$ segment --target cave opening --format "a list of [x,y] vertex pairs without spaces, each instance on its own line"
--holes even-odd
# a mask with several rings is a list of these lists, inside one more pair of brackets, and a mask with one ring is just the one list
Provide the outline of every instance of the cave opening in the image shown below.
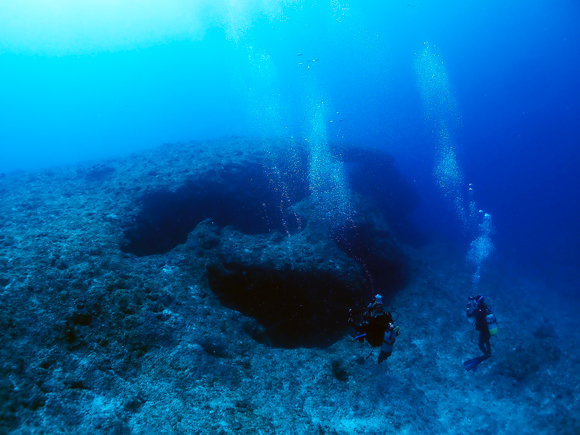
[[333,239],[339,248],[360,265],[370,285],[363,296],[370,299],[378,290],[386,302],[390,300],[394,293],[405,286],[409,277],[408,259],[401,251],[399,247],[393,240],[392,236],[368,225],[360,225],[344,228],[333,234]]
[[223,268],[209,267],[207,273],[208,280],[213,291],[219,297],[221,304],[255,319],[264,329],[264,336],[256,339],[271,346],[284,348],[311,347],[323,348],[332,344],[342,337],[348,327],[346,322],[349,310],[356,304],[356,290],[348,287],[335,276],[329,273],[317,272],[300,272],[292,269],[275,270],[238,264],[228,264]]
[[185,243],[188,234],[203,220],[209,218],[220,227],[230,225],[235,229],[246,234],[256,234],[278,231],[284,233],[297,231],[301,222],[285,210],[291,202],[298,202],[308,194],[308,187],[304,177],[296,176],[291,184],[284,184],[284,196],[279,188],[273,188],[272,180],[260,164],[230,164],[223,167],[218,171],[210,171],[197,179],[191,179],[175,190],[161,189],[147,193],[141,199],[140,211],[126,226],[123,240],[120,247],[122,251],[140,256],[166,253],[178,245]]

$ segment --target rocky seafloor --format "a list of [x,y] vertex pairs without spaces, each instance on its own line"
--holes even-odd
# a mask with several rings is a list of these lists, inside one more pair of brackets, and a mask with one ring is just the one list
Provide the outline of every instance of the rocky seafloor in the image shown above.
[[[515,276],[494,259],[484,269],[479,291],[490,298],[501,330],[492,340],[493,357],[473,372],[465,372],[462,362],[479,354],[464,309],[472,277],[462,252],[437,241],[410,244],[405,220],[419,197],[397,172],[390,157],[372,149],[349,147],[330,148],[329,157],[344,166],[350,188],[336,199],[332,161],[326,169],[313,160],[308,148],[291,140],[264,141],[232,137],[224,140],[166,145],[128,157],[33,172],[10,173],[0,178],[0,433],[37,434],[580,434],[578,307],[554,297],[542,299],[533,295],[546,294],[539,283]],[[368,345],[355,341],[347,325],[348,308],[359,306],[379,291],[395,312],[401,331],[392,356],[380,366]],[[344,220],[345,225],[333,225],[334,215]]]

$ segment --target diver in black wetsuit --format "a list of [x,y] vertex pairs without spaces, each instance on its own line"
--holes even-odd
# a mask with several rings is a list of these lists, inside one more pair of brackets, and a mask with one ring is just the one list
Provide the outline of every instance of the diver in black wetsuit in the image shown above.
[[491,355],[491,350],[490,339],[491,335],[488,326],[486,317],[490,312],[490,311],[484,301],[484,296],[478,295],[470,298],[470,303],[468,303],[467,311],[466,313],[467,317],[475,317],[475,328],[479,333],[479,338],[478,343],[479,349],[483,352],[485,356],[490,357]]
[[355,323],[352,316],[361,313],[350,310],[350,317],[348,322],[359,334],[356,338],[360,343],[366,339],[369,344],[373,347],[381,347],[381,351],[377,363],[381,363],[391,355],[394,343],[399,333],[399,327],[394,327],[392,315],[389,311],[385,312],[383,305],[381,295],[377,295],[362,314],[362,323]]
[[467,317],[475,317],[475,328],[479,333],[479,339],[478,344],[479,348],[483,353],[483,355],[464,362],[464,368],[468,371],[476,371],[479,364],[491,357],[491,350],[490,341],[491,333],[497,332],[497,326],[495,323],[495,318],[485,303],[483,296],[480,295],[476,296],[470,296],[466,313]]

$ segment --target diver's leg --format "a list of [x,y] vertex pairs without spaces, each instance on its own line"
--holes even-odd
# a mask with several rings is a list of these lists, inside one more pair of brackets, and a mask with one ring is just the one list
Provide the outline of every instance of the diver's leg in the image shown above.
[[489,340],[491,337],[491,335],[488,330],[486,330],[481,334],[483,337],[483,345],[485,349],[485,351],[484,353],[489,356],[491,356],[491,345],[489,341]]
[[487,354],[488,354],[488,350],[487,350],[485,345],[486,343],[486,337],[485,337],[483,332],[480,332],[479,335],[478,346],[482,353]]
[[478,345],[480,350],[486,355],[492,356],[491,355],[490,335],[488,332],[486,335],[485,330],[484,332],[480,332],[479,337]]
[[484,344],[485,344],[486,352],[485,351],[486,355],[492,356],[491,355],[491,350],[490,337],[487,337]]
[[384,361],[391,356],[392,352],[385,352],[381,350],[379,354],[378,361],[379,365],[380,364]]

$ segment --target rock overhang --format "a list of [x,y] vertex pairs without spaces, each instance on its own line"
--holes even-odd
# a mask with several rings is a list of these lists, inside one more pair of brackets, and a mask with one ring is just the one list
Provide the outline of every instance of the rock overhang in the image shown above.
[[[399,218],[407,213],[415,197],[408,198],[399,188],[409,186],[392,165],[392,159],[384,153],[362,149],[335,149],[333,159],[355,165],[355,170],[351,171],[349,205],[354,212],[350,220],[340,225],[321,221],[320,214],[312,200],[308,174],[309,167],[308,150],[301,144],[292,141],[274,144],[261,143],[253,147],[244,142],[239,151],[230,155],[231,161],[221,161],[187,177],[181,184],[168,188],[153,189],[136,200],[139,211],[126,222],[121,250],[143,256],[168,252],[180,244],[192,261],[204,261],[208,284],[223,304],[257,320],[265,331],[259,340],[277,347],[327,346],[345,332],[348,308],[378,291],[387,297],[404,284],[407,275],[406,260],[388,221],[397,211],[397,205],[381,206],[381,200],[391,196],[401,202]],[[384,184],[374,190],[367,187],[376,184],[381,170],[388,172]]]

